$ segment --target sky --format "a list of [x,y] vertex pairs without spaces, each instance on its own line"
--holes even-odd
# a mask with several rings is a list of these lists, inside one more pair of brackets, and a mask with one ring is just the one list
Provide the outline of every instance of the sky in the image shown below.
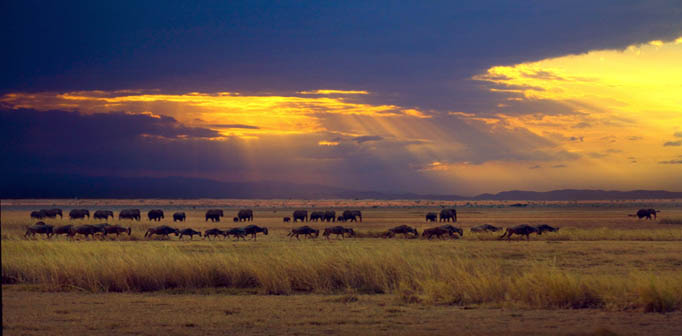
[[0,54],[0,136],[1,174],[10,177],[28,173],[136,177],[194,177],[230,181],[272,181],[317,184],[361,190],[467,195],[516,189],[543,191],[567,188],[634,190],[649,189],[682,190],[682,1],[643,1],[345,1],[341,2],[271,1],[202,2],[195,4],[169,1],[73,2],[3,1],[0,5],[0,38],[4,52]]

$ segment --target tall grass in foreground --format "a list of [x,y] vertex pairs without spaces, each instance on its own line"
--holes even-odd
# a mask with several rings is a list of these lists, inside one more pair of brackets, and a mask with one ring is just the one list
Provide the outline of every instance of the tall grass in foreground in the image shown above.
[[310,246],[289,247],[281,245],[260,250],[256,253],[246,250],[220,248],[207,244],[198,249],[183,250],[173,243],[144,244],[132,242],[113,244],[19,241],[5,241],[2,245],[2,284],[34,284],[43,290],[54,291],[75,289],[96,292],[140,292],[172,289],[189,290],[204,288],[232,288],[251,289],[264,294],[291,294],[301,292],[326,293],[352,292],[396,294],[406,302],[422,302],[430,304],[507,304],[543,308],[571,308],[642,309],[648,311],[667,311],[682,309],[682,271],[661,273],[634,271],[626,275],[588,275],[559,270],[550,263],[530,261],[522,267],[509,268],[502,260],[488,257],[465,258],[440,255],[429,258],[423,255],[411,254],[400,245],[386,245],[377,250],[360,249],[349,246],[320,247]]

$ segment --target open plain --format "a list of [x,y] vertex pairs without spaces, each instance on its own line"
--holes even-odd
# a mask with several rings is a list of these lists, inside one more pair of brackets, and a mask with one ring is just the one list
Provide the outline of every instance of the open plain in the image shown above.
[[[3,332],[9,334],[43,334],[47,329],[56,334],[88,333],[191,334],[380,334],[455,334],[640,335],[679,335],[682,330],[682,204],[675,200],[616,202],[545,202],[510,208],[511,202],[460,202],[336,200],[322,201],[270,200],[2,200],[2,225]],[[110,224],[130,226],[133,234],[103,239],[24,238],[25,228],[32,223],[29,211],[56,206],[64,209],[65,218],[45,219],[49,225],[102,223],[91,219],[69,220],[66,215],[71,208],[106,209],[141,208],[142,221],[108,220]],[[362,210],[363,221],[340,224],[354,228],[358,237],[342,239],[291,239],[286,234],[297,224],[282,222],[295,209]],[[257,240],[201,239],[179,241],[177,237],[147,240],[142,236],[148,228],[162,224],[202,231],[215,227],[223,229],[247,224],[231,221],[240,208],[254,209],[254,224],[269,228],[269,235],[259,234]],[[381,232],[398,225],[411,225],[420,232],[439,223],[426,223],[424,214],[455,205],[464,235],[457,239],[379,239]],[[497,240],[501,233],[471,233],[468,228],[483,224],[507,227],[520,224],[560,226],[560,231],[505,241]],[[642,207],[662,210],[654,221],[629,216]],[[225,209],[225,216],[219,223],[205,222],[204,214],[208,208]],[[150,222],[145,215],[152,208],[164,209],[165,217],[161,222]],[[188,221],[173,223],[172,212],[185,211]],[[333,223],[307,222],[319,230]]]

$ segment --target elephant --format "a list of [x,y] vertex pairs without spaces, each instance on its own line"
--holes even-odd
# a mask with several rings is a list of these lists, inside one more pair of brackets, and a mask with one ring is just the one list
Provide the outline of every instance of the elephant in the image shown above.
[[48,216],[47,215],[44,209],[39,211],[32,211],[30,214],[30,218],[33,219],[43,219]]
[[173,220],[174,222],[179,221],[183,222],[186,221],[186,214],[183,212],[175,212],[173,215]]
[[158,209],[154,209],[149,211],[148,212],[148,219],[151,221],[162,221],[160,220],[164,218],[164,213],[162,210]]
[[242,209],[241,211],[240,209],[237,216],[239,221],[253,221],[254,216],[253,215],[253,211],[250,209]]
[[124,209],[119,212],[119,220],[125,219],[136,220],[141,220],[141,214],[139,209]]
[[457,214],[455,209],[452,208],[448,209],[442,209],[440,213],[440,219],[438,219],[442,222],[444,221],[448,222],[451,220],[454,222],[458,221],[457,220]]
[[88,210],[86,209],[74,209],[70,211],[69,214],[70,219],[82,219],[86,217],[90,218],[90,215]]
[[98,210],[93,214],[93,218],[96,219],[102,219],[107,220],[109,216],[111,216],[113,220],[114,216],[114,215],[113,211],[107,210]]
[[359,219],[360,223],[361,222],[363,221],[362,216],[362,212],[359,210],[351,210],[351,212],[355,217]]
[[349,221],[353,221],[357,222],[358,219],[355,211],[347,210],[345,210],[342,214],[344,223],[345,222]]
[[336,212],[332,210],[326,210],[324,214],[324,221],[331,222],[335,222],[336,220]]
[[307,210],[295,210],[292,215],[294,223],[295,222],[299,220],[302,221],[308,221],[308,214]]
[[425,219],[426,217],[426,222],[436,222],[438,217],[438,214],[434,212],[430,212],[426,214]]
[[51,209],[44,209],[40,211],[44,211],[47,217],[50,218],[56,218],[57,214],[58,216],[59,214],[60,218],[63,218],[62,210],[58,208],[55,208]]
[[221,217],[225,216],[224,215],[223,210],[217,209],[211,209],[207,211],[205,215],[205,221],[207,221],[210,219],[214,222],[219,222]]
[[312,211],[309,218],[310,221],[316,221],[321,220],[323,221],[325,217],[325,213],[322,211]]

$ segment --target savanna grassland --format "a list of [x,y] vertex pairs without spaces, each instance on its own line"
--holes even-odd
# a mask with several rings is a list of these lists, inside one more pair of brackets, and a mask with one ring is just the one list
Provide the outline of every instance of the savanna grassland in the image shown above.
[[[425,224],[424,215],[452,202],[416,201],[341,201],[155,200],[3,201],[2,219],[3,332],[15,334],[39,334],[48,329],[57,334],[77,333],[218,334],[233,332],[244,334],[423,334],[427,333],[498,334],[680,334],[682,328],[682,204],[678,201],[635,202],[537,203],[525,208],[511,208],[500,202],[458,203],[458,226],[465,230],[461,239],[389,239],[373,238],[392,226],[407,224],[422,230],[437,224]],[[185,210],[189,221],[175,225],[199,230],[234,227],[231,217],[241,208],[253,208],[256,225],[269,227],[269,235],[259,235],[257,241],[209,240],[143,239],[144,230],[159,223],[108,220],[112,224],[132,226],[132,235],[102,240],[23,239],[30,211],[54,205],[67,210],[76,207],[119,210],[130,206],[142,209],[161,208],[167,213],[161,224],[172,225],[172,212]],[[295,209],[362,209],[363,223],[344,223],[359,232],[355,239],[291,239],[285,236],[294,225],[281,220]],[[504,227],[522,224],[560,226],[559,232],[499,242],[500,232],[473,234],[467,228],[486,223]],[[650,221],[627,217],[641,207],[662,209],[656,220]],[[220,224],[203,221],[207,208],[223,208],[227,215]],[[48,224],[101,223],[103,221],[56,219],[47,219]],[[306,223],[321,230],[330,223]]]

